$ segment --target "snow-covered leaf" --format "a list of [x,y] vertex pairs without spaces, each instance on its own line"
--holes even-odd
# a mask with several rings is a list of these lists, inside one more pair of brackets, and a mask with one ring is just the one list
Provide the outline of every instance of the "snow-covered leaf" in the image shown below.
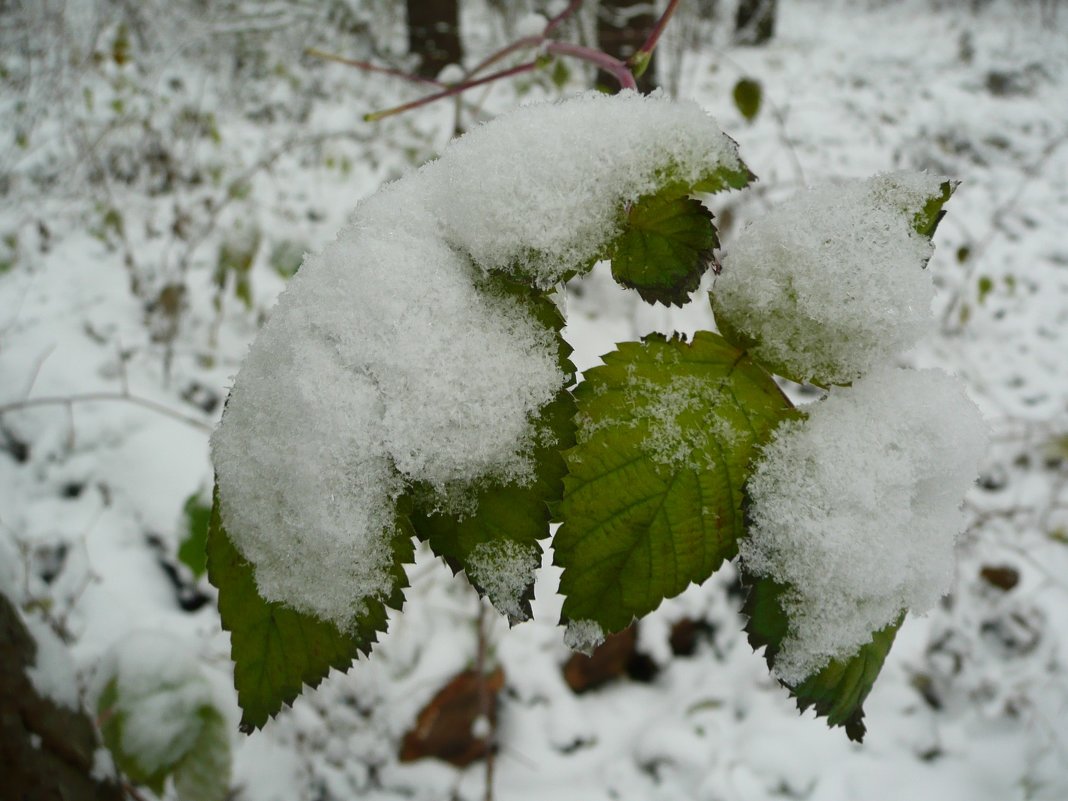
[[[548,536],[552,509],[559,503],[563,490],[562,480],[566,469],[560,452],[574,444],[574,400],[567,389],[541,410],[534,424],[538,434],[530,457],[535,465],[533,482],[489,482],[476,487],[459,512],[435,507],[433,494],[425,490],[415,492],[411,521],[416,533],[457,572],[465,570],[469,581],[514,623],[529,618],[535,568],[539,567],[541,550],[538,541]],[[491,290],[525,298],[535,318],[557,334],[560,371],[571,377],[570,346],[559,334],[565,321],[554,303],[545,293],[496,277]]]
[[198,661],[182,642],[158,632],[143,632],[126,637],[110,649],[101,664],[96,705],[102,738],[116,766],[135,784],[145,785],[161,796],[168,777],[174,777],[180,801],[222,801],[228,791],[231,772],[230,744],[224,719],[214,703],[211,687]]
[[[880,631],[873,632],[871,640],[850,658],[833,660],[813,675],[794,685],[780,682],[788,689],[802,711],[813,706],[818,716],[825,716],[829,726],[843,726],[849,739],[858,742],[862,741],[866,730],[862,705],[877,678],[903,619],[903,615]],[[746,629],[750,643],[754,649],[765,648],[764,655],[770,668],[774,669],[776,657],[789,629],[789,620],[779,599],[787,588],[771,579],[747,577],[748,591],[744,612],[748,617]]]
[[711,213],[698,201],[689,197],[658,194],[640,199],[629,209],[626,230],[617,242],[611,257],[613,278],[623,286],[635,289],[646,302],[680,306],[687,302],[711,263],[712,250],[719,245]]
[[944,181],[940,186],[940,195],[929,197],[921,210],[917,211],[913,219],[913,227],[919,233],[929,238],[933,237],[938,225],[947,212],[943,208],[960,182],[956,181]]
[[[702,582],[725,560],[735,555],[737,538],[743,533],[742,490],[754,452],[780,421],[793,414],[791,405],[768,374],[746,354],[715,334],[700,331],[691,343],[655,335],[640,343],[624,343],[603,358],[605,364],[588,371],[577,392],[577,445],[565,454],[569,472],[561,508],[563,523],[554,540],[555,562],[564,569],[559,590],[564,595],[563,618],[604,634],[620,630],[693,582]],[[575,642],[597,639],[576,634]]]
[[209,579],[219,590],[219,608],[223,627],[231,632],[231,655],[234,662],[234,680],[242,713],[241,729],[247,732],[261,727],[286,704],[291,703],[301,691],[304,684],[315,688],[333,667],[344,672],[359,653],[367,654],[386,625],[386,604],[398,609],[403,601],[402,588],[407,585],[403,565],[412,561],[413,555],[409,524],[400,518],[392,544],[394,554],[393,593],[384,603],[376,598],[352,598],[353,607],[362,606],[351,632],[343,632],[334,624],[274,602],[265,601],[257,591],[253,568],[235,548],[220,520],[217,492],[207,546]]

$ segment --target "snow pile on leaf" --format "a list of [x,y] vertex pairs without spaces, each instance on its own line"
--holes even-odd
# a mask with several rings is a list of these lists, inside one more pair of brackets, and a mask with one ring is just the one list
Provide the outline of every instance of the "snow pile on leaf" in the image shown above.
[[834,388],[828,398],[811,407],[807,420],[783,422],[757,462],[747,487],[751,499],[749,536],[739,541],[742,560],[749,573],[769,577],[788,587],[784,600],[791,627],[774,664],[781,680],[796,685],[833,659],[846,659],[905,610],[926,611],[947,591],[954,566],[954,540],[964,524],[959,501],[973,482],[987,441],[982,417],[957,380],[940,371],[881,368],[848,388]]
[[743,185],[749,173],[738,157],[736,145],[696,103],[675,101],[661,93],[645,96],[629,91],[612,96],[590,91],[562,103],[529,105],[475,129],[451,145],[429,169],[434,175],[430,202],[440,215],[445,237],[486,269],[509,272],[547,288],[574,271],[587,268],[625,228],[625,205],[675,184],[684,195],[691,186],[696,191],[715,191],[734,178]]
[[930,199],[941,196],[946,179],[921,173],[896,173],[813,189],[796,196],[745,229],[724,257],[722,274],[717,278],[713,302],[718,326],[729,339],[750,348],[757,358],[782,375],[800,381],[811,380],[821,384],[843,384],[851,382],[894,355],[905,351],[932,331],[933,284],[924,268],[933,251],[929,238],[917,230],[917,219]]
[[533,581],[535,573],[541,562],[541,553],[536,547],[509,540],[479,543],[473,550],[468,559],[466,572],[473,581],[483,588],[496,609],[514,620],[525,620],[527,615],[522,605],[523,594]]
[[566,383],[556,331],[539,319],[533,302],[517,293],[502,273],[543,288],[589,266],[625,228],[627,205],[647,193],[668,191],[678,195],[744,184],[750,178],[732,143],[696,105],[629,93],[612,99],[590,92],[566,102],[522,109],[479,128],[452,145],[441,158],[382,190],[358,206],[351,224],[320,254],[308,258],[283,295],[236,378],[221,425],[212,440],[222,522],[238,551],[253,564],[260,596],[350,629],[370,598],[383,599],[393,587],[391,538],[397,528],[396,502],[410,487],[429,488],[441,510],[471,515],[476,482],[534,484],[535,419]]

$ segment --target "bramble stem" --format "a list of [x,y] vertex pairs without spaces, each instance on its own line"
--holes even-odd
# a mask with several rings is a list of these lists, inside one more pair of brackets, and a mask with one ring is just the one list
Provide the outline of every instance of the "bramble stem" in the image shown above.
[[634,76],[639,77],[644,73],[650,61],[654,50],[666,26],[675,12],[679,4],[679,0],[670,0],[665,10],[656,23],[643,45],[627,60],[626,64],[631,70]]
[[546,52],[575,57],[593,64],[612,75],[620,85],[621,89],[637,89],[635,77],[624,62],[601,51],[587,47],[564,42],[551,41],[546,44]]
[[309,48],[305,50],[305,55],[358,68],[365,71],[397,77],[411,82],[431,85],[439,88],[447,85],[437,80],[409,73],[396,69],[378,66],[366,61],[351,59],[323,51],[316,48]]
[[539,65],[536,60],[493,73],[482,78],[464,82],[451,86],[445,90],[393,108],[364,115],[364,121],[373,122],[417,108],[447,97],[454,96],[472,88],[506,77],[532,71]]

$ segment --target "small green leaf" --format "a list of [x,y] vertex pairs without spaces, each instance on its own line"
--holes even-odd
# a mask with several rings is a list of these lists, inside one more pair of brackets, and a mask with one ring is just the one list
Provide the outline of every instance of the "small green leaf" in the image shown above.
[[[242,713],[241,729],[247,732],[261,727],[286,704],[292,703],[305,684],[315,688],[331,669],[346,670],[359,653],[367,654],[387,624],[386,604],[377,599],[353,599],[354,604],[362,601],[366,611],[357,617],[355,630],[350,633],[342,632],[332,623],[298,612],[279,603],[265,601],[258,593],[252,567],[235,548],[221,523],[217,490],[207,542],[207,565],[210,582],[219,589],[219,607],[223,628],[231,632],[231,655],[234,662],[234,680]],[[392,543],[395,553],[393,594],[385,602],[398,609],[403,601],[402,590],[407,584],[403,565],[411,562],[414,556],[410,525],[402,518],[398,518],[397,532]]]
[[747,121],[752,121],[759,113],[762,102],[762,86],[758,81],[748,78],[742,78],[735,85],[733,91],[733,99],[738,110]]
[[206,571],[206,544],[212,509],[210,505],[201,502],[199,493],[195,493],[187,498],[183,508],[183,514],[185,525],[185,533],[178,550],[178,559],[190,569],[196,578],[200,578]]
[[940,222],[947,212],[943,208],[959,184],[957,181],[945,181],[940,185],[941,193],[937,196],[928,199],[922,210],[915,212],[913,219],[913,229],[927,238],[932,238]]
[[977,300],[980,305],[984,304],[987,296],[994,288],[994,282],[989,276],[981,276],[978,280],[978,295]]
[[569,469],[561,508],[563,523],[554,540],[555,562],[564,569],[559,590],[564,596],[563,621],[594,621],[607,633],[619,631],[692,583],[704,581],[722,562],[736,554],[738,537],[743,534],[742,488],[749,475],[751,457],[780,421],[796,413],[769,374],[746,355],[716,334],[700,331],[691,343],[655,335],[640,343],[625,343],[603,358],[605,364],[585,372],[586,381],[576,390],[578,444],[564,455]]
[[[574,400],[565,388],[553,402],[543,408],[534,422],[537,435],[532,457],[535,467],[534,481],[526,485],[489,483],[476,487],[471,504],[475,512],[462,514],[436,509],[433,494],[424,488],[417,488],[413,494],[414,508],[410,519],[417,535],[456,572],[466,569],[468,578],[479,593],[486,596],[514,623],[529,617],[533,590],[533,574],[518,600],[499,596],[487,581],[479,581],[478,570],[471,570],[471,556],[482,546],[504,543],[515,543],[535,558],[540,552],[538,541],[547,537],[553,510],[558,504],[563,492],[563,477],[566,471],[561,452],[574,443]],[[574,369],[570,361],[571,348],[560,334],[565,321],[550,297],[541,291],[498,277],[488,280],[484,290],[522,298],[528,303],[532,313],[544,326],[556,331],[558,339],[558,362],[563,373],[571,377]]]
[[[780,681],[796,700],[801,712],[813,706],[818,715],[827,717],[828,726],[844,726],[849,739],[858,742],[862,741],[866,730],[862,705],[877,678],[903,619],[903,615],[897,621],[874,633],[870,642],[860,648],[854,656],[846,660],[833,660],[817,673],[795,687]],[[775,659],[789,630],[789,620],[780,600],[787,587],[767,578],[742,577],[749,590],[743,612],[748,616],[746,629],[750,643],[754,650],[765,647],[765,658],[770,668],[774,669]]]
[[232,763],[230,741],[225,720],[213,707],[201,708],[200,713],[203,723],[200,735],[186,756],[174,771],[175,788],[179,801],[224,801],[228,797]]
[[655,195],[638,200],[629,210],[626,231],[617,242],[611,257],[613,278],[623,286],[636,289],[645,302],[682,305],[687,301],[712,262],[712,250],[719,245],[711,213],[697,200],[682,196],[674,197]]

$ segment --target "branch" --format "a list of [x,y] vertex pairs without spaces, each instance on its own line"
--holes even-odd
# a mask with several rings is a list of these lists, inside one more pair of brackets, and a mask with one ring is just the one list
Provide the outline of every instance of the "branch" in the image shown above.
[[405,72],[401,70],[387,67],[378,66],[366,61],[347,58],[320,50],[316,48],[309,48],[305,50],[305,55],[354,67],[365,71],[397,77],[411,82],[425,84],[438,87],[444,87],[448,85],[437,80]]
[[393,108],[364,115],[364,121],[373,122],[423,106],[444,98],[457,95],[471,88],[514,75],[532,71],[537,68],[539,62],[535,60],[520,65],[493,73],[482,78],[463,82],[452,86],[445,90]]
[[210,434],[213,429],[212,425],[155,401],[125,392],[97,392],[83,393],[67,396],[50,396],[22,400],[0,405],[0,415],[38,406],[61,405],[71,408],[75,403],[110,401],[127,402],[169,417]]
[[634,76],[627,65],[622,61],[603,52],[588,47],[562,42],[551,41],[546,46],[547,52],[555,54],[575,57],[593,64],[606,72],[610,73],[619,83],[621,89],[637,90],[637,84]]
[[657,21],[643,45],[627,60],[626,65],[635,77],[640,77],[647,69],[652,57],[653,52],[663,32],[678,6],[680,0],[670,0],[665,10]]

